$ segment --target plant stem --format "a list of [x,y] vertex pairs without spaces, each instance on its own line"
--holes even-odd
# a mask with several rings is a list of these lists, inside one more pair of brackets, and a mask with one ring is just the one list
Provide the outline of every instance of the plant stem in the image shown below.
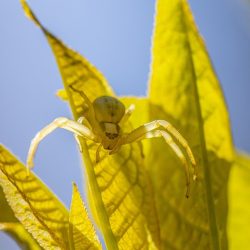
[[103,202],[99,188],[93,166],[91,161],[86,143],[84,140],[81,140],[81,144],[83,152],[82,151],[82,156],[85,166],[87,174],[88,179],[87,182],[90,190],[91,198],[92,199],[93,199],[96,211],[96,214],[101,231],[103,234],[105,243],[108,250],[118,250],[117,242],[111,229],[110,223]]

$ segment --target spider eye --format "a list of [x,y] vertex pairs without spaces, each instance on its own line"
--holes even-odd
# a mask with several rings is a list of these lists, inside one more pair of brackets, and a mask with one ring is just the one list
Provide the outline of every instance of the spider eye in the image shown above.
[[118,125],[113,123],[103,123],[103,128],[106,136],[110,139],[114,139],[118,136],[119,132],[120,129]]
[[110,133],[106,132],[105,135],[110,139],[115,139],[118,135],[119,134]]

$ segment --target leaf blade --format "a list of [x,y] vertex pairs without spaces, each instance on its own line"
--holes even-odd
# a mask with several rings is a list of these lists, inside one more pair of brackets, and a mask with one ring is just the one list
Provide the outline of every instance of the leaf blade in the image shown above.
[[101,72],[94,66],[84,57],[72,49],[66,46],[61,40],[56,37],[45,28],[39,21],[25,0],[21,0],[24,11],[28,18],[32,20],[44,33],[53,52],[60,72],[63,80],[65,89],[69,92],[71,92],[70,96],[70,102],[73,108],[72,110],[75,118],[79,118],[84,113],[85,109],[85,104],[84,100],[80,97],[79,93],[75,93],[74,91],[70,91],[70,86],[88,93],[88,98],[92,101],[97,97],[99,93],[103,93],[103,95],[108,95],[112,96],[114,95],[113,91],[107,82],[107,81]]
[[55,248],[62,249],[66,249],[68,244],[68,212],[62,204],[32,172],[27,178],[27,168],[23,165],[11,154],[2,146],[0,144],[0,183],[3,188],[7,200],[19,221],[23,224],[25,228],[37,241],[43,248],[48,249]]
[[76,184],[73,185],[73,190],[71,206],[70,210],[69,221],[71,225],[71,231],[73,239],[74,247],[75,250],[84,249],[102,249],[100,243],[96,237],[96,234],[93,226],[88,216],[87,211],[82,200],[79,192],[77,188]]
[[250,157],[244,153],[238,152],[235,162],[230,173],[229,184],[229,211],[228,228],[229,248],[230,250],[243,249],[247,249],[249,246],[249,242],[248,231],[250,219],[249,205],[250,197],[250,190],[249,186],[250,180]]
[[[227,249],[226,230],[226,220],[227,208],[226,187],[229,170],[234,155],[228,115],[221,90],[204,44],[194,22],[186,0],[168,1],[157,0],[157,8],[156,21],[153,42],[151,71],[149,93],[151,104],[150,111],[152,119],[165,119],[170,121],[186,138],[194,152],[200,174],[198,183],[194,184],[192,196],[195,196],[196,201],[192,198],[186,202],[182,201],[178,185],[183,185],[182,177],[179,169],[174,169],[180,165],[172,156],[159,156],[157,152],[163,150],[163,144],[153,143],[151,159],[148,165],[159,165],[151,170],[156,190],[160,191],[171,187],[172,191],[165,191],[162,196],[158,195],[157,200],[161,224],[163,229],[162,238],[168,248],[172,243],[176,249],[183,249],[186,239],[185,230],[168,232],[170,227],[187,227],[193,237],[197,233],[201,236],[188,240],[188,249],[199,246],[200,248]],[[165,211],[161,208],[163,204],[160,200],[164,200],[168,207]],[[171,166],[165,167],[163,162],[168,162]],[[163,173],[164,168],[169,174]],[[170,237],[166,238],[167,233],[170,233]],[[188,224],[184,221],[193,222]],[[157,164],[154,159],[158,159]],[[165,184],[166,179],[169,184]],[[178,240],[174,239],[178,236]]]
[[0,186],[0,229],[11,236],[13,240],[15,240],[20,247],[24,247],[26,249],[41,249],[39,245],[38,244],[25,229],[22,224],[18,221],[8,203],[3,192],[1,185]]

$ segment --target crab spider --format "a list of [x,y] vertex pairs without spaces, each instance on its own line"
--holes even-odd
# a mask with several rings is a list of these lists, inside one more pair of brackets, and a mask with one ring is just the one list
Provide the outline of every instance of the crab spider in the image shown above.
[[[72,90],[80,94],[88,106],[88,111],[85,117],[81,117],[76,121],[70,120],[64,117],[60,117],[56,119],[51,123],[38,132],[32,141],[29,150],[27,158],[27,164],[28,172],[33,166],[33,160],[39,143],[49,134],[58,128],[63,128],[73,133],[81,151],[80,137],[93,141],[99,145],[96,152],[96,163],[100,160],[99,154],[102,147],[111,154],[116,153],[122,145],[129,144],[135,142],[141,143],[141,140],[149,138],[162,137],[165,141],[172,149],[176,155],[181,161],[185,169],[186,179],[186,197],[189,197],[189,191],[190,179],[188,159],[194,169],[193,179],[196,180],[196,165],[194,157],[191,150],[186,141],[178,131],[168,122],[164,120],[157,120],[144,124],[127,134],[122,133],[121,129],[126,121],[128,120],[134,109],[134,105],[131,105],[126,111],[124,104],[116,98],[109,96],[102,96],[95,99],[92,103],[84,93],[71,87]],[[185,155],[177,144],[177,143],[185,150]]]

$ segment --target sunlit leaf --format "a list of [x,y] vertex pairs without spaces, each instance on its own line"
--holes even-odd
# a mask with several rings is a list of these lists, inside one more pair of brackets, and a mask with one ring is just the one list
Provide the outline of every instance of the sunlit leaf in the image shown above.
[[[159,228],[157,216],[154,203],[154,198],[149,178],[145,169],[140,146],[136,144],[124,146],[118,153],[112,156],[107,156],[106,152],[101,152],[101,159],[100,163],[96,164],[96,151],[97,145],[89,143],[87,146],[82,139],[83,156],[88,179],[88,186],[90,190],[89,201],[97,209],[94,213],[97,217],[97,221],[104,236],[107,249],[134,249],[159,247]],[[62,77],[67,94],[63,93],[63,98],[68,97],[75,119],[77,119],[85,114],[86,107],[79,91],[82,91],[93,101],[96,97],[104,95],[113,95],[113,92],[100,72],[95,68],[84,58],[77,53],[67,47],[58,39],[42,26],[24,1],[22,1],[26,13],[42,30],[47,38],[56,58]],[[129,125],[124,131],[132,129]],[[77,91],[72,91],[71,86]]]
[[249,235],[250,213],[250,157],[244,154],[239,154],[236,158],[235,164],[234,164],[230,173],[229,184],[229,213],[228,228],[229,248],[230,250],[247,249],[249,248]]
[[186,0],[157,0],[155,28],[153,39],[152,61],[149,91],[150,101],[150,119],[165,119],[171,122],[185,137],[193,149],[199,170],[199,180],[192,186],[191,197],[187,200],[184,196],[184,174],[179,162],[160,139],[153,143],[150,152],[150,159],[148,159],[147,166],[150,171],[156,193],[156,202],[161,228],[161,238],[165,249],[227,249],[226,229],[227,209],[227,183],[230,164],[234,156],[228,115],[222,92],[204,44],[196,28]]
[[19,245],[23,249],[40,249],[40,248],[34,240],[27,231],[26,231],[21,223],[19,223],[8,203],[5,197],[2,189],[0,185],[0,230],[1,230],[9,234]]
[[8,233],[18,244],[21,248],[21,249],[28,250],[40,250],[41,248],[31,236],[24,228],[22,224],[18,222],[10,222],[6,223],[0,223],[0,230],[4,230],[3,231]]
[[7,200],[19,221],[23,224],[25,228],[37,241],[44,249],[68,249],[68,212],[63,205],[34,174],[27,175],[26,167],[21,163],[0,144],[0,184],[2,187]]
[[100,243],[96,237],[96,233],[95,232],[92,224],[89,219],[88,215],[83,203],[79,192],[76,185],[74,183],[73,188],[73,192],[70,213],[69,217],[70,227],[70,231],[72,235],[73,242],[75,250],[86,249],[94,250],[98,249],[102,249]]
[[[65,45],[57,38],[46,29],[40,23],[25,1],[21,0],[22,5],[24,9],[26,15],[40,27],[44,33],[54,53],[64,84],[65,90],[70,91],[68,86],[72,86],[76,89],[80,90],[84,90],[90,100],[93,101],[101,93],[112,96],[113,92],[106,80],[99,70],[96,69],[89,61],[73,50],[69,48]],[[84,101],[78,94],[71,91],[71,94],[67,96],[69,96],[73,110],[74,115],[78,117],[82,115],[85,110]]]

